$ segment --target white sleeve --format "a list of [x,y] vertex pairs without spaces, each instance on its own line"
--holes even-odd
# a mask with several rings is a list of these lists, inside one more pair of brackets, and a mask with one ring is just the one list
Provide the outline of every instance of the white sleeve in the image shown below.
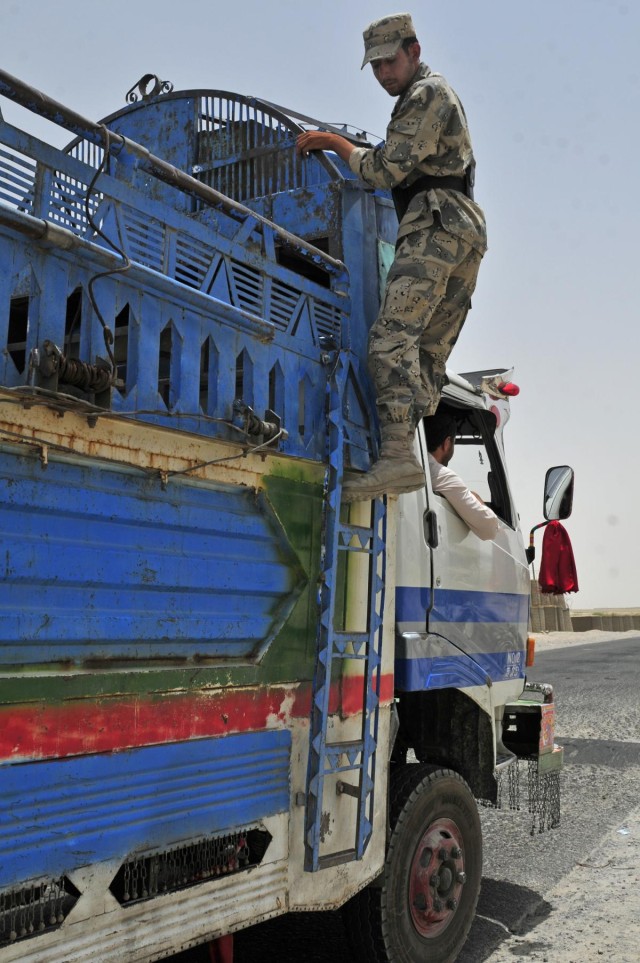
[[445,497],[451,506],[472,531],[482,540],[489,540],[495,538],[499,528],[499,519],[492,510],[477,499],[458,476],[454,472],[430,458],[429,463],[433,491]]

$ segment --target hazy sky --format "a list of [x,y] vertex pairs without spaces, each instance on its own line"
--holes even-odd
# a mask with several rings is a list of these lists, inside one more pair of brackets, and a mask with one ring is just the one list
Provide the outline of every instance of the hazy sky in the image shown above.
[[[640,353],[637,285],[640,280],[640,4],[635,0],[459,0],[410,6],[426,63],[447,76],[466,106],[477,160],[476,196],[487,214],[490,249],[482,266],[472,311],[450,362],[455,371],[514,366],[521,394],[513,402],[507,442],[511,476],[524,531],[542,520],[542,488],[546,467],[567,462],[577,470],[574,515],[565,523],[573,542],[581,590],[569,599],[572,607],[639,606],[640,496],[636,491],[640,470],[637,435]],[[175,89],[218,88],[259,96],[329,122],[345,122],[383,137],[393,101],[375,82],[369,67],[361,72],[362,30],[369,21],[407,6],[360,0],[224,0],[156,0],[150,3],[84,0],[0,0],[2,67],[95,121],[124,105],[126,91],[147,71],[174,82]],[[6,119],[62,146],[69,136],[0,98]]]

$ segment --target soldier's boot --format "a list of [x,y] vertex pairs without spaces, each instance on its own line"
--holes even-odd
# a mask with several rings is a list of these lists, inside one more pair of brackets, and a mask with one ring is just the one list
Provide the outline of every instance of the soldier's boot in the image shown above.
[[369,471],[363,474],[351,473],[345,476],[342,492],[342,501],[347,502],[372,499],[384,494],[402,494],[417,490],[425,486],[425,472],[413,453],[412,443],[413,433],[409,434],[409,427],[405,422],[384,425],[381,430],[381,449],[380,456]]

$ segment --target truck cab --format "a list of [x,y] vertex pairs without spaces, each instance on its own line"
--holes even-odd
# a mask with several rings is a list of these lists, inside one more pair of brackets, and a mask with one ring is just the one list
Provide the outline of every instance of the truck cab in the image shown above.
[[[441,762],[463,772],[479,797],[494,798],[495,789],[482,779],[491,769],[482,765],[477,750],[496,754],[496,763],[506,763],[511,756],[500,743],[501,707],[519,696],[522,689],[529,614],[529,577],[518,517],[508,480],[502,438],[509,415],[509,401],[500,389],[509,382],[511,372],[473,374],[476,384],[450,372],[439,409],[453,415],[458,426],[452,466],[464,481],[497,514],[499,521],[496,538],[481,539],[471,530],[445,498],[432,490],[424,423],[417,426],[416,451],[425,466],[426,487],[399,499],[399,544],[403,545],[397,560],[395,681],[399,694],[400,731],[404,741],[413,746],[419,759]],[[470,758],[464,758],[470,742],[461,737],[455,717],[463,712],[467,729],[481,736]],[[451,727],[445,736],[446,719]]]

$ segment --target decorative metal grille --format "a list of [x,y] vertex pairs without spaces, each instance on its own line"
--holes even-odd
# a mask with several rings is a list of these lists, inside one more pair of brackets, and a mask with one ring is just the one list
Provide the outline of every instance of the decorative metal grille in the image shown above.
[[80,894],[66,877],[61,877],[0,893],[0,945],[5,945],[26,937],[59,927],[78,900]]
[[264,276],[257,270],[249,266],[236,261],[228,261],[229,275],[234,291],[233,301],[240,307],[259,316],[263,314],[263,294]]
[[338,309],[322,302],[316,301],[313,306],[316,328],[319,335],[337,339],[339,338],[340,328],[340,313]]
[[301,300],[301,293],[291,288],[286,284],[275,281],[272,288],[270,321],[271,320],[279,330],[286,331],[298,305]]
[[128,246],[128,252],[131,259],[158,271],[163,271],[165,262],[165,252],[167,237],[165,225],[143,213],[127,207],[123,209],[123,220]]
[[188,286],[197,289],[202,289],[207,278],[211,279],[213,275],[212,266],[220,262],[220,256],[215,248],[202,242],[198,242],[186,236],[175,233],[175,279]]
[[290,121],[243,99],[225,95],[221,93],[201,97],[201,108],[199,118],[197,164],[194,174],[204,183],[238,201],[243,201],[308,185],[309,165],[305,165],[295,152],[295,135]]
[[110,890],[121,905],[126,905],[197,884],[213,878],[238,872],[260,864],[272,838],[268,831],[255,829],[207,839],[149,855],[137,855],[125,861],[111,883]]
[[222,91],[211,91],[200,97],[200,110],[198,118],[197,158],[193,173],[202,182],[241,202],[303,187],[309,187],[325,182],[335,176],[335,166],[325,157],[318,158],[315,163],[305,162],[296,154],[295,141],[302,128],[278,108],[261,101]]
[[0,200],[18,209],[30,212],[33,204],[34,185],[36,165],[32,159],[8,147],[3,146],[0,150]]
[[96,169],[101,165],[104,157],[104,148],[100,145],[87,140],[83,138],[78,138],[68,147],[68,152],[71,156]]
[[57,171],[53,174],[51,186],[48,197],[48,211],[47,218],[60,226],[68,229],[77,234],[84,234],[89,228],[86,212],[87,202],[92,216],[94,216],[102,199],[102,194],[94,192],[87,198],[88,184],[82,181],[72,177],[61,171]]

